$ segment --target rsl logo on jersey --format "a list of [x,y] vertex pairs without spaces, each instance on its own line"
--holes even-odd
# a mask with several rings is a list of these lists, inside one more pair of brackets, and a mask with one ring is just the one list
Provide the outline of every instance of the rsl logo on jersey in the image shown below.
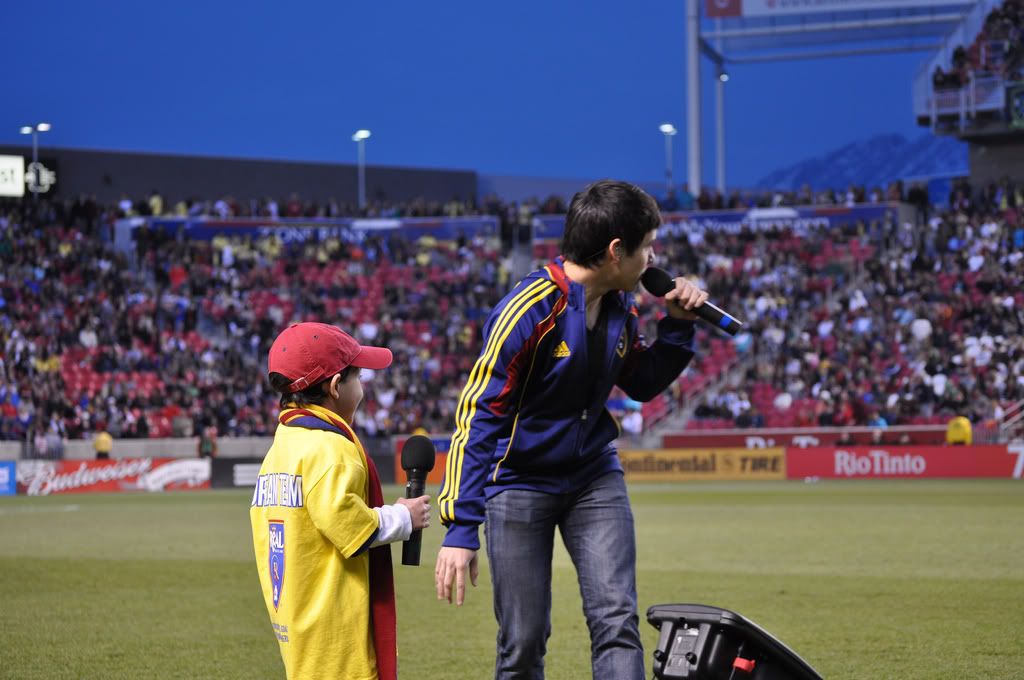
[[621,332],[618,340],[616,346],[616,352],[619,357],[624,358],[626,353],[627,345],[627,332],[624,327]]
[[280,520],[269,520],[269,565],[272,588],[272,598],[275,611],[279,608],[285,565],[285,541],[284,522]]

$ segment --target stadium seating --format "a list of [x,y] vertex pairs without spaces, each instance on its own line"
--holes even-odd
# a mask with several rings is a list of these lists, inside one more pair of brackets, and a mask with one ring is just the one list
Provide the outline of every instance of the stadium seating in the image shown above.
[[[1020,266],[1024,253],[1024,232],[1020,225],[1020,206],[1010,191],[985,191],[975,209],[941,213],[919,229],[901,229],[894,238],[883,238],[883,258],[862,259],[864,276],[847,287],[837,286],[835,298],[808,308],[803,316],[794,316],[778,338],[782,341],[759,360],[744,378],[749,399],[736,388],[705,395],[689,428],[764,426],[938,424],[955,415],[968,415],[974,423],[995,419],[1024,396],[1024,347],[1020,333],[1024,328],[1024,280]],[[831,240],[821,244],[823,252],[863,252],[863,245],[842,250]],[[984,195],[1003,198],[986,201]]]
[[[435,432],[451,431],[460,389],[479,351],[481,324],[510,282],[499,247],[482,241],[449,243],[372,240],[357,246],[334,241],[286,246],[275,239],[180,242],[156,233],[144,234],[128,256],[112,248],[109,225],[120,209],[108,208],[97,220],[85,222],[77,211],[43,201],[34,211],[24,203],[0,204],[0,258],[6,276],[0,281],[0,337],[3,352],[0,379],[0,434],[20,440],[47,428],[72,438],[86,436],[100,423],[118,437],[185,435],[214,424],[221,436],[267,434],[275,427],[276,401],[263,382],[265,353],[277,331],[295,319],[336,321],[366,341],[390,345],[398,357],[396,368],[370,378],[358,425],[370,435],[407,432],[419,426]],[[692,273],[717,302],[744,320],[745,331],[733,341],[700,326],[698,359],[668,392],[642,407],[647,428],[682,404],[698,406],[689,428],[940,422],[951,413],[968,413],[974,420],[989,418],[1024,396],[1024,358],[1021,202],[1018,188],[985,187],[920,229],[860,224],[798,236],[788,231],[689,234],[661,238],[658,263],[672,270]],[[661,303],[640,294],[638,306],[646,336],[652,338]],[[490,200],[485,209],[519,221],[528,213]],[[778,195],[737,197],[754,203],[778,201]],[[534,250],[544,260],[558,252],[549,244]]]
[[948,90],[966,86],[974,77],[995,74],[1009,77],[1017,71],[1024,56],[1024,5],[1018,0],[1006,0],[1001,5],[990,12],[980,30],[969,45],[960,45],[953,50],[951,63],[938,67],[932,76],[934,90]]

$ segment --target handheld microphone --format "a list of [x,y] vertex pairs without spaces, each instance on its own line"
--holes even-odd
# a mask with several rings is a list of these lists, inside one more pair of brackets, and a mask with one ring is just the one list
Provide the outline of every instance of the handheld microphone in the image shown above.
[[[734,336],[742,328],[743,323],[709,301],[706,301],[700,306],[691,311],[705,321],[719,328],[729,335]],[[650,267],[644,271],[640,281],[646,290],[657,297],[663,297],[676,286],[673,277],[664,270],[654,267]]]
[[[413,435],[404,442],[401,453],[401,465],[407,476],[405,498],[416,498],[424,495],[426,478],[428,474],[434,467],[436,455],[436,451],[432,441],[428,437],[421,435]],[[402,553],[402,564],[412,566],[420,565],[421,541],[421,530],[414,530],[409,539],[403,542]]]

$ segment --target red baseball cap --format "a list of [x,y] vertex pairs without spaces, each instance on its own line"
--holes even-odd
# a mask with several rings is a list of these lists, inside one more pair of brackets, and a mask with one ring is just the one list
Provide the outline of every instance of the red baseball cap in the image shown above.
[[293,325],[281,332],[272,345],[268,359],[268,369],[270,373],[279,373],[294,381],[286,388],[289,393],[298,392],[336,374],[348,366],[371,369],[384,369],[392,363],[392,352],[386,348],[360,345],[355,339],[335,326],[314,322],[306,322]]

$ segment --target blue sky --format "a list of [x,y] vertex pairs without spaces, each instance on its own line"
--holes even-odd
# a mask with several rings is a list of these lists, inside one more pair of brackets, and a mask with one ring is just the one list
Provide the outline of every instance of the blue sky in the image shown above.
[[[664,169],[664,144],[657,124],[668,120],[685,129],[684,1],[653,0],[568,2],[521,0],[513,3],[380,1],[366,3],[330,2],[72,2],[62,0],[46,3],[5,2],[0,10],[8,59],[0,85],[0,143],[24,143],[17,127],[42,119],[55,125],[41,143],[67,147],[354,163],[353,130],[371,128],[366,157],[370,164],[470,169],[481,173],[576,178],[604,176],[659,181]],[[773,169],[879,133],[924,134],[913,124],[911,82],[925,53],[735,66],[726,90],[728,184],[748,186]],[[705,182],[714,181],[711,81],[708,77],[705,122]],[[675,137],[675,177],[686,178],[685,134]]]

